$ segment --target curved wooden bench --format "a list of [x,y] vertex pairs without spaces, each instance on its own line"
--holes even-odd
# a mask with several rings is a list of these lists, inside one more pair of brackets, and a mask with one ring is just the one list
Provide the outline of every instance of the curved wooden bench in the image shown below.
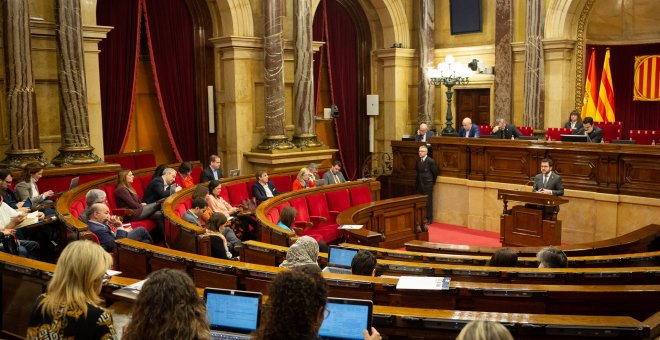
[[[379,305],[391,306],[502,312],[574,314],[623,315],[644,319],[656,313],[660,304],[660,285],[587,285],[500,283],[488,282],[470,282],[452,279],[449,291],[409,291],[396,289],[397,278],[359,276],[324,273],[330,287],[331,296],[368,299]],[[125,276],[142,279],[150,272],[162,268],[175,268],[188,272],[199,287],[210,285],[222,288],[267,292],[268,284],[276,274],[285,269],[276,267],[225,260],[183,252],[142,243],[127,239],[117,241],[118,268]],[[552,269],[537,270],[540,274],[561,273]]]
[[[569,256],[605,255],[612,254],[622,254],[646,252],[660,250],[660,224],[652,224],[620,236],[605,240],[588,243],[572,245],[558,246]],[[437,243],[413,240],[405,244],[407,250],[421,252],[433,252],[447,254],[482,255],[491,255],[500,247],[482,247]],[[534,256],[542,247],[510,247],[513,251],[517,252],[520,256]]]
[[[537,338],[558,338],[571,337],[579,334],[583,336],[604,336],[629,339],[653,339],[660,331],[660,311],[641,322],[630,317],[622,316],[598,316],[506,313],[500,312],[466,312],[461,310],[412,308],[375,305],[373,323],[381,334],[391,337],[412,337],[425,339],[454,338],[463,326],[472,320],[488,320],[500,322],[507,327],[516,339]],[[55,269],[55,265],[27,259],[2,253],[0,257],[0,270],[3,288],[2,301],[3,312],[2,335],[20,338],[24,336],[36,296],[45,290],[50,278]],[[102,295],[109,304],[117,300],[112,291],[133,283],[138,280],[115,275],[103,288]],[[109,309],[114,309],[114,303]]]

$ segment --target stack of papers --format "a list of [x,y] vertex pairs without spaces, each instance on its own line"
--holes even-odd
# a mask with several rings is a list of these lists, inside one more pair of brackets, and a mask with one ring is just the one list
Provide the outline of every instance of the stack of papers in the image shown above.
[[364,226],[362,225],[355,225],[343,224],[345,225],[341,225],[337,228],[340,229],[351,230],[360,229]]
[[132,300],[136,300],[139,294],[146,279],[142,280],[130,285],[114,291],[113,292],[112,294],[115,295],[127,298]]
[[434,277],[412,276],[401,276],[397,284],[396,289],[423,290],[449,290],[450,277]]

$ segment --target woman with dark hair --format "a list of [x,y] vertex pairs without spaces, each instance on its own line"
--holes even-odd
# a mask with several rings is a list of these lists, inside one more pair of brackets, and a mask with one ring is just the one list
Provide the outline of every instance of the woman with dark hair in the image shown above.
[[499,267],[516,267],[517,265],[518,255],[508,248],[500,248],[494,253],[488,263],[488,266]]
[[569,115],[569,119],[566,123],[564,127],[566,128],[570,128],[574,131],[581,129],[583,126],[582,120],[580,118],[580,113],[576,110],[572,110]]
[[[315,271],[305,268],[281,272],[274,278],[270,286],[267,304],[263,316],[263,321],[257,331],[253,334],[253,338],[258,340],[277,339],[319,339],[318,332],[324,319],[325,308],[327,303],[328,287],[327,283],[319,271]],[[381,339],[380,334],[372,327],[370,336],[367,330],[363,330],[363,337],[368,340]]]
[[[211,180],[208,185],[209,193],[206,198],[209,208],[214,212],[224,214],[227,219],[231,221],[231,229],[234,231],[236,236],[241,240],[246,240],[253,239],[252,233],[250,230],[250,226],[256,229],[258,227],[256,221],[249,216],[239,216],[240,208],[231,206],[231,204],[224,200],[221,196],[222,187],[220,181],[216,180]],[[229,217],[233,214],[236,218],[232,219]]]
[[123,339],[130,340],[157,339],[211,339],[210,331],[206,315],[206,308],[203,301],[199,296],[192,280],[184,271],[166,268],[149,274],[137,298],[130,322],[126,328]]
[[222,213],[213,213],[206,225],[207,230],[207,234],[211,235],[212,256],[220,258],[233,258],[239,255],[239,248],[243,244],[231,228],[226,227],[227,219]]
[[82,240],[72,242],[63,250],[57,262],[54,273],[48,284],[47,292],[40,295],[28,325],[27,334],[27,339],[115,339],[116,335],[111,314],[101,306],[102,300],[99,296],[106,273],[112,264],[112,257],[99,245],[90,241]]
[[40,193],[38,188],[37,183],[43,175],[43,168],[40,163],[36,162],[25,164],[21,177],[21,181],[17,183],[14,189],[19,201],[23,201],[30,199],[32,205],[35,205],[43,203],[52,203],[52,201],[46,200],[55,193],[51,189],[43,193]]
[[154,242],[158,243],[165,240],[164,233],[164,217],[161,210],[161,203],[158,201],[147,204],[142,202],[132,184],[134,180],[134,176],[130,170],[119,170],[117,177],[117,184],[114,193],[117,208],[123,209],[127,209],[123,217],[124,222],[129,222],[150,219],[156,223],[159,236],[154,234]]
[[294,207],[286,206],[280,213],[280,217],[277,225],[282,228],[288,231],[295,232],[293,227],[295,219],[297,215],[297,211]]
[[194,180],[191,174],[192,172],[192,164],[189,162],[182,162],[177,173],[175,181],[180,187],[185,188],[191,187],[195,185]]
[[163,176],[163,171],[167,168],[168,168],[167,164],[160,164],[155,168],[154,173],[152,176],[152,179]]

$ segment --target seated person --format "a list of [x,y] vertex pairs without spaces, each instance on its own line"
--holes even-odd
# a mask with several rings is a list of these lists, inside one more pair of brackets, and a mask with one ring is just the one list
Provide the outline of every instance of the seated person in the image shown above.
[[573,132],[573,134],[578,135],[584,135],[588,136],[588,142],[599,143],[602,141],[602,137],[603,131],[597,126],[593,125],[594,122],[592,117],[587,117],[582,121],[583,127]]
[[184,189],[195,185],[194,180],[192,176],[192,164],[189,162],[182,162],[179,168],[175,181],[176,184]]
[[568,260],[566,254],[562,250],[555,247],[550,246],[542,249],[537,253],[537,259],[539,262],[539,268],[568,268]]
[[[114,193],[117,208],[127,209],[123,217],[123,221],[129,222],[150,219],[156,223],[155,242],[158,243],[165,241],[164,217],[161,210],[161,206],[160,202],[147,203],[141,203],[136,191],[133,187],[134,176],[130,170],[122,170],[118,172],[117,184]],[[104,203],[102,202],[94,202],[97,203]]]
[[[240,209],[232,206],[220,196],[222,188],[220,181],[216,180],[211,180],[208,186],[210,195],[209,193],[206,198],[208,205],[213,212],[221,213],[224,214],[227,219],[230,220],[230,214],[238,217],[234,220],[232,220],[231,227],[239,239],[244,240],[254,239],[253,231],[258,227],[257,222],[251,216],[245,215],[239,215]],[[253,230],[249,229],[252,225]]]
[[320,270],[318,263],[319,246],[316,240],[309,236],[303,236],[298,238],[295,243],[291,245],[287,251],[285,260],[278,267],[291,269],[293,268],[303,266],[314,266]]
[[294,232],[299,234],[302,230],[299,228],[295,228],[294,225],[295,219],[297,215],[297,211],[294,207],[286,206],[280,213],[280,217],[277,225],[282,228],[288,231]]
[[4,202],[8,205],[13,209],[22,209],[20,210],[27,213],[31,209],[22,207],[25,201],[20,201],[10,187],[13,180],[11,173],[8,169],[0,169],[0,190],[4,190]]
[[581,113],[576,110],[574,110],[570,112],[568,121],[564,126],[565,128],[569,128],[573,131],[575,131],[579,130],[583,127],[583,123],[580,119],[580,114]]
[[147,204],[163,200],[168,197],[172,194],[181,190],[181,187],[177,186],[174,182],[176,177],[176,170],[169,168],[165,168],[163,172],[162,176],[152,178],[144,192],[143,198],[143,202],[147,203]]
[[257,182],[253,183],[252,188],[253,195],[256,199],[257,205],[266,200],[280,194],[275,187],[275,185],[269,179],[267,172],[262,170],[256,172],[256,176]]
[[207,182],[213,180],[219,180],[223,178],[223,173],[221,168],[221,160],[219,156],[215,155],[211,155],[209,159],[209,165],[204,168],[200,176],[200,183]]
[[211,339],[205,304],[199,297],[195,285],[189,275],[180,270],[166,268],[155,271],[149,274],[135,302],[130,321],[126,327],[122,339],[127,340],[160,339]]
[[193,199],[191,204],[191,208],[184,212],[184,214],[180,217],[186,221],[197,226],[200,226],[199,219],[207,205],[206,199],[198,198]]
[[461,137],[477,138],[480,137],[480,130],[478,125],[472,123],[471,119],[466,117],[462,122],[462,126],[458,133],[458,136]]
[[375,276],[376,270],[377,260],[375,255],[371,251],[365,250],[359,250],[357,254],[353,258],[351,264],[351,271],[353,275],[371,276]]
[[[214,257],[227,258],[236,258],[239,254],[239,249],[242,245],[241,241],[235,234],[231,228],[227,227],[228,222],[225,216],[219,213],[214,213],[209,220],[207,227],[207,234],[218,237],[217,239],[211,238],[212,252]],[[226,257],[221,255],[222,251],[226,253]],[[216,256],[217,253],[220,256]]]
[[301,189],[314,187],[314,182],[310,182],[311,172],[306,167],[302,167],[297,176],[296,180],[293,181],[292,186],[292,191],[302,190]]
[[435,136],[435,134],[433,131],[429,130],[427,124],[423,123],[421,123],[416,133],[415,138],[416,141],[421,142],[430,143],[430,137]]
[[506,327],[497,322],[481,320],[473,320],[463,327],[463,328],[455,340],[512,340],[514,339]]
[[158,178],[156,177],[160,177],[163,175],[163,171],[168,167],[167,164],[159,164],[155,169],[151,179]]
[[98,189],[90,189],[86,194],[85,199],[86,203],[86,207],[80,214],[78,218],[81,222],[87,223],[90,211],[93,204],[98,203],[102,203],[107,205],[107,195],[105,191]]
[[341,171],[342,166],[341,162],[337,161],[333,161],[333,165],[324,175],[324,179],[327,185],[328,184],[337,184],[346,182],[346,180],[342,172]]
[[[26,219],[26,213],[22,211],[19,212],[13,209],[3,201],[4,199],[4,194],[0,193],[0,228],[2,244],[2,251],[33,259],[37,259],[37,257],[40,246],[38,242],[30,240],[20,240],[15,232],[18,225]],[[18,243],[9,243],[14,242],[18,239]],[[39,213],[43,217],[43,213]],[[12,237],[8,235],[14,235]]]
[[142,227],[137,227],[134,229],[129,226],[123,226],[121,222],[117,219],[111,219],[107,205],[100,203],[94,203],[91,208],[88,223],[88,228],[98,237],[100,245],[108,252],[113,252],[115,247],[115,240],[127,237],[130,239],[150,244],[153,244],[153,240],[147,230]]
[[[193,192],[192,197],[193,201],[198,198],[206,199],[209,193],[208,186],[203,184],[198,184]],[[203,209],[202,213],[199,217],[198,221],[201,226],[205,226],[210,217],[213,213],[213,210],[209,207],[207,201],[207,206]]]
[[318,169],[318,165],[319,164],[311,162],[307,167],[310,172],[310,176],[309,181],[314,183],[322,177],[319,176]]
[[500,117],[495,120],[495,126],[494,126],[491,134],[496,136],[500,139],[510,139],[522,137],[522,133],[512,124],[507,124],[505,119]]
[[488,263],[488,266],[499,267],[517,267],[518,255],[509,248],[500,248],[494,253]]
[[[47,199],[55,193],[51,190],[41,193],[38,188],[37,183],[43,175],[43,168],[39,162],[33,162],[25,165],[24,169],[21,176],[21,181],[17,183],[14,189],[19,201],[25,201],[30,198],[32,206],[47,205],[51,204],[54,202]],[[48,215],[56,213],[51,209],[47,209],[50,211],[43,211]]]

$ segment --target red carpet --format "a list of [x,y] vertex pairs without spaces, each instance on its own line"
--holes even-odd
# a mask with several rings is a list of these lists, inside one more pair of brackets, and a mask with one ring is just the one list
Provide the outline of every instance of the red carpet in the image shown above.
[[499,233],[495,232],[483,231],[469,229],[465,227],[435,222],[429,225],[429,242],[475,246],[499,247],[501,246]]

